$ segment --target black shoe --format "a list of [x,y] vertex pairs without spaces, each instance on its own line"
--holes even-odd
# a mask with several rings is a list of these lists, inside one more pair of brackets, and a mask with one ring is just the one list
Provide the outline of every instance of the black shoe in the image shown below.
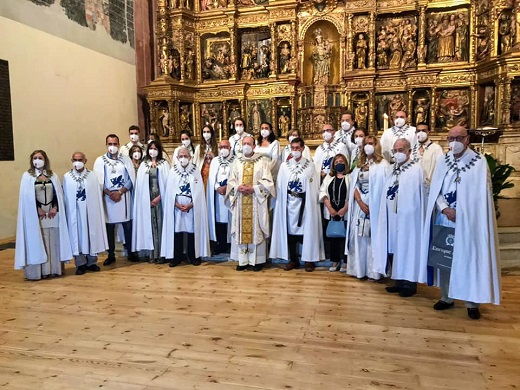
[[103,263],[104,266],[107,266],[111,264],[115,263],[116,259],[115,257],[108,257]]
[[174,267],[178,266],[181,262],[181,261],[173,259],[173,261],[172,259],[169,263],[169,267]]
[[399,296],[402,297],[410,297],[416,294],[416,290],[408,289],[401,289],[399,292]]
[[242,265],[244,266],[237,265],[236,267],[236,271],[243,271],[247,269],[247,265]]
[[91,264],[93,265],[87,266],[87,268],[88,270],[94,272],[98,272],[100,271],[100,267],[96,264]]
[[190,263],[195,266],[200,266],[202,262],[201,258],[199,258],[201,257],[197,258]]
[[258,264],[253,266],[253,270],[254,272],[258,272],[262,271],[263,267],[263,264]]
[[130,253],[132,254],[128,255],[127,260],[131,262],[139,262],[140,260],[137,254],[135,253]]
[[87,267],[86,265],[82,265],[78,267],[77,268],[75,274],[78,275],[82,275],[86,273]]
[[476,320],[480,319],[481,315],[480,314],[479,308],[467,308],[468,317],[471,319]]
[[390,287],[386,287],[385,290],[390,293],[399,293],[402,289],[401,287],[395,286],[388,286]]
[[450,308],[454,306],[454,302],[448,303],[442,300],[440,300],[433,306],[434,310],[445,310]]

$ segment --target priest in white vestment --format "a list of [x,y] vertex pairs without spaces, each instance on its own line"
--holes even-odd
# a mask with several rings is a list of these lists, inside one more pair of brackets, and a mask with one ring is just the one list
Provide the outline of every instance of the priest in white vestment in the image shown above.
[[98,254],[108,249],[108,242],[106,233],[105,216],[100,186],[96,174],[85,167],[87,160],[84,152],[74,152],[71,158],[73,168],[63,176],[63,186],[69,234],[76,267],[76,275],[82,275],[88,270],[94,272],[101,271],[97,264]]
[[187,148],[181,147],[178,151],[176,162],[170,170],[166,186],[165,195],[163,200],[164,216],[161,244],[161,256],[169,260],[170,267],[175,267],[180,264],[186,255],[188,262],[195,266],[199,266],[203,262],[201,258],[210,256],[210,251],[206,202],[202,177],[195,164],[191,163],[191,154]]
[[410,158],[411,152],[411,146],[407,139],[402,138],[395,142],[392,151],[396,161],[393,165],[392,172],[387,179],[383,189],[381,200],[378,224],[381,231],[373,245],[374,257],[374,272],[381,274],[387,274],[387,258],[391,266],[391,278],[395,280],[397,285],[385,288],[388,292],[397,293],[404,298],[416,294],[417,282],[424,284],[427,280],[426,268],[420,266],[420,251],[424,218],[424,193],[423,171],[419,164]]
[[207,197],[207,203],[210,240],[215,242],[216,246],[213,252],[214,256],[223,253],[229,253],[231,240],[230,229],[231,214],[225,203],[225,197],[227,188],[227,184],[232,164],[235,158],[231,153],[230,141],[226,140],[222,140],[219,145],[219,156],[212,159],[209,172],[206,199]]
[[145,151],[145,145],[140,142],[139,139],[140,128],[136,125],[133,125],[129,127],[129,135],[130,141],[121,148],[121,154],[125,156],[129,157],[131,148],[134,146],[139,146],[141,149],[143,155]]
[[424,178],[427,191],[429,188],[430,184],[435,168],[436,162],[441,155],[443,155],[443,149],[439,144],[432,141],[429,137],[430,133],[428,124],[422,122],[417,124],[416,131],[417,143],[413,146],[412,155],[412,159],[419,161],[424,173]]
[[392,151],[395,141],[400,138],[406,138],[412,147],[416,144],[416,129],[414,126],[410,126],[407,122],[407,116],[405,111],[398,111],[395,116],[394,121],[394,126],[386,129],[381,137],[381,144],[383,156],[390,164],[395,162]]
[[226,199],[232,213],[231,242],[231,260],[238,261],[237,271],[244,271],[248,266],[252,266],[254,271],[261,271],[267,258],[267,249],[266,240],[270,235],[269,210],[269,196],[275,196],[275,188],[270,168],[270,161],[254,152],[255,142],[252,137],[245,137],[242,141],[243,156],[234,159],[227,185]]
[[127,250],[129,261],[138,261],[138,257],[136,253],[131,252],[132,244],[132,196],[131,192],[135,182],[135,169],[130,158],[119,153],[119,139],[117,135],[113,134],[109,134],[106,138],[107,153],[97,158],[94,164],[94,169],[104,194],[103,198],[105,207],[106,218],[106,228],[109,247],[107,259],[103,263],[103,265],[110,265],[116,261],[115,252],[115,228],[116,224],[121,224],[124,232],[125,245]]
[[500,257],[495,212],[491,188],[489,169],[485,157],[469,148],[469,137],[466,128],[458,126],[450,130],[449,135],[450,151],[444,156],[439,157],[431,183],[423,236],[422,263],[425,269],[428,261],[431,228],[433,224],[455,228],[451,269],[437,271],[438,278],[437,283],[441,289],[441,298],[434,306],[434,310],[444,310],[454,306],[454,299],[465,300],[469,319],[480,319],[479,305],[483,303],[500,304],[501,290],[501,278]]
[[[273,228],[270,252],[270,257],[288,260],[284,270],[289,271],[299,267],[300,263],[299,256],[299,245],[302,245],[301,260],[306,264],[306,270],[312,271],[316,262],[325,259],[323,244],[321,217],[318,198],[319,184],[319,177],[311,161],[302,156],[305,145],[301,137],[291,140],[292,158],[281,164],[276,184],[277,194],[273,218]],[[312,266],[307,265],[312,262]]]
[[324,141],[323,144],[316,148],[313,161],[314,161],[315,169],[321,180],[330,173],[331,164],[335,155],[342,154],[346,157],[348,162],[350,159],[350,152],[344,143],[334,138],[335,132],[331,124],[324,124],[322,133]]

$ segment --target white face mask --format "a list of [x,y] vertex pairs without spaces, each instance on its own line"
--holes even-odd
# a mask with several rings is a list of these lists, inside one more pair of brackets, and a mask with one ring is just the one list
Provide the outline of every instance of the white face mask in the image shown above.
[[114,154],[118,153],[118,146],[113,145],[109,145],[107,149],[110,154]]
[[73,164],[74,169],[76,169],[78,171],[83,169],[84,167],[84,163],[81,161],[74,161]]
[[400,152],[398,152],[394,154],[394,158],[397,163],[400,164],[404,163],[407,159],[408,157],[406,153]]
[[396,127],[402,128],[405,124],[405,119],[403,118],[396,118],[394,122]]
[[423,131],[418,131],[416,135],[419,142],[424,142],[428,139],[428,135],[427,133]]
[[141,154],[140,152],[133,152],[133,155],[132,156],[134,160],[140,160],[142,155]]
[[449,143],[450,148],[453,154],[459,154],[463,152],[465,147],[465,146],[462,142],[456,141],[454,141]]
[[245,144],[247,145],[243,145],[242,151],[245,156],[249,156],[252,152],[253,150],[252,146]]
[[185,140],[181,140],[181,142],[184,147],[188,147],[191,143],[191,140],[189,139],[183,139]]
[[355,142],[356,146],[361,147],[363,143],[364,137],[355,137]]
[[45,164],[44,160],[35,158],[34,160],[33,158],[33,166],[37,169],[42,169]]
[[156,149],[150,149],[149,148],[148,153],[151,158],[156,158],[158,155],[158,150]]
[[186,167],[188,165],[189,161],[189,159],[185,157],[181,157],[178,159],[182,167]]
[[220,152],[220,156],[224,157],[222,158],[227,158],[229,156],[230,152],[231,151],[225,148],[221,148],[223,149],[220,149],[219,154]]
[[372,145],[368,144],[364,146],[364,150],[366,155],[369,156],[373,155],[375,150],[374,146]]
[[349,131],[351,127],[351,124],[349,122],[345,121],[344,120],[341,124],[341,128],[345,131]]
[[130,136],[130,140],[133,142],[137,142],[139,140],[139,136],[136,134],[131,134]]
[[241,134],[243,133],[244,129],[244,127],[242,126],[235,126],[236,133],[240,135]]
[[302,152],[300,151],[291,151],[291,153],[294,159],[298,159],[302,156]]
[[209,133],[205,132],[204,134],[203,132],[203,137],[205,141],[209,141],[211,138],[211,133]]
[[288,140],[290,144],[296,137],[291,135],[291,136],[288,137]]
[[265,130],[261,130],[261,135],[263,138],[267,138],[269,136],[270,132],[269,130],[263,129]]
[[324,140],[328,142],[329,141],[333,138],[331,137],[333,137],[331,132],[329,131],[325,131],[324,133],[323,131],[323,136]]

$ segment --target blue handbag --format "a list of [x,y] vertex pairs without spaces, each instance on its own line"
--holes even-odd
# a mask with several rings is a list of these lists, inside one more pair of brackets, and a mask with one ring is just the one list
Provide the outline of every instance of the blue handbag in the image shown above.
[[326,231],[326,236],[329,238],[345,238],[346,236],[346,232],[345,221],[341,220],[337,221],[331,219],[328,223]]

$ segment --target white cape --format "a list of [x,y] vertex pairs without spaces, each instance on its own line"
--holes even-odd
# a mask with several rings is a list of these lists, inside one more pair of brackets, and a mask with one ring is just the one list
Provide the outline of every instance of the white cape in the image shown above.
[[[150,202],[150,196],[149,179],[147,162],[142,162],[137,173],[136,184],[134,190],[134,198],[132,216],[132,221],[133,225],[132,232],[132,252],[143,250],[154,250],[154,243],[152,229]],[[164,159],[156,163],[159,188],[162,204],[166,191],[166,185],[170,168],[169,163]],[[162,211],[164,212],[164,203]]]
[[[16,238],[15,263],[13,268],[22,269],[29,265],[43,264],[47,262],[47,256],[41,232],[40,223],[37,211],[35,195],[35,185],[36,177],[25,171],[21,179],[18,210]],[[59,240],[60,252],[59,257],[60,261],[69,261],[73,257],[67,225],[66,218],[66,209],[63,197],[62,188],[57,175],[53,174],[50,178],[54,187],[58,202],[58,212],[57,216],[59,223]]]
[[[460,174],[461,180],[457,187],[456,222],[452,265],[449,292],[450,298],[479,303],[487,303],[500,304],[501,290],[501,273],[496,220],[494,206],[490,188],[490,176],[486,160],[482,155],[470,168]],[[432,179],[423,236],[423,244],[421,250],[421,258],[422,266],[426,269],[433,213],[436,207],[436,200],[442,189],[444,178],[449,169],[446,163],[446,158],[443,154],[437,161],[436,168]],[[478,154],[470,149],[463,157],[463,165]],[[451,152],[447,152],[447,156],[452,156]]]
[[[312,162],[302,158],[301,165],[308,161],[308,165],[305,170],[305,179],[302,174],[299,177],[304,184],[305,192],[305,206],[302,223],[304,231],[306,236],[303,240],[301,260],[305,262],[315,262],[325,259],[323,241],[320,205],[318,200],[319,182],[319,177]],[[291,162],[283,162],[278,173],[276,203],[273,216],[273,226],[270,253],[269,257],[289,260],[289,255],[287,236],[287,195],[288,183],[291,176],[291,172],[288,166]]]
[[[106,233],[105,218],[101,192],[97,178],[95,173],[87,170],[88,174],[83,181],[85,187],[86,199],[86,208],[88,225],[83,228],[88,230],[90,253],[91,256],[105,251],[108,247],[108,242]],[[81,246],[78,235],[78,223],[76,199],[77,189],[77,183],[72,177],[72,172],[68,171],[64,176],[63,181],[63,186],[69,232],[72,250],[75,256],[79,255]]]
[[[207,187],[206,191],[207,191],[206,197],[207,201],[208,219],[210,240],[217,241],[216,233],[215,220],[215,187],[218,171],[222,161],[222,157],[218,156],[213,159],[210,165]],[[235,156],[230,155],[226,161],[229,163],[228,174],[228,178]],[[231,229],[230,218],[228,220],[228,244],[231,238],[230,233]]]

